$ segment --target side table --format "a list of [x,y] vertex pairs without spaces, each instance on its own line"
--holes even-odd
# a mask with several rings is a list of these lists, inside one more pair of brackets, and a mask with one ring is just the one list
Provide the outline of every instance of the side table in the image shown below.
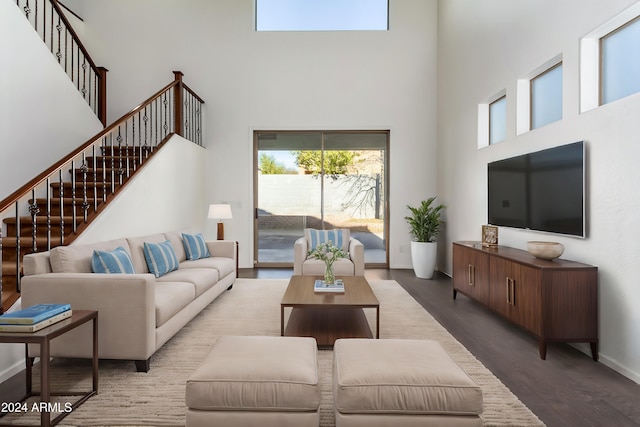
[[[7,332],[0,332],[0,343],[25,343],[26,371],[26,394],[23,401],[32,396],[40,395],[41,409],[41,426],[45,427],[54,426],[81,404],[98,393],[98,312],[91,310],[73,310],[72,316],[36,332],[25,333]],[[81,396],[78,400],[73,403],[69,412],[63,412],[52,420],[50,414],[51,404],[51,396],[49,380],[50,362],[50,341],[55,338],[79,326],[92,320],[93,334],[93,344],[92,365],[93,379],[92,390],[85,393],[56,393],[52,395],[66,395]],[[34,393],[32,389],[32,369],[35,357],[30,357],[28,349],[29,344],[39,344],[41,372],[40,379],[40,393]],[[8,424],[0,424],[1,427]]]

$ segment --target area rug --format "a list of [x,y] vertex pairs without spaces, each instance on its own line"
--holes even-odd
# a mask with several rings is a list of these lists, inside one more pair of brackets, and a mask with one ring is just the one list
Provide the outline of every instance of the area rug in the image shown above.
[[[225,335],[265,335],[278,336],[280,332],[280,301],[287,285],[287,280],[238,279],[232,290],[225,292],[160,349],[151,359],[151,370],[147,373],[136,373],[132,361],[100,361],[99,394],[91,398],[61,421],[61,426],[183,426],[185,421],[185,384],[188,377],[205,357],[216,338]],[[380,301],[380,338],[395,338],[428,339],[438,341],[459,365],[483,389],[484,409],[481,417],[485,426],[544,426],[542,422],[459,342],[451,335],[394,280],[371,280],[371,286]],[[52,363],[52,390],[88,390],[91,383],[90,363],[86,360],[54,359]],[[335,426],[331,388],[332,350],[321,350],[319,354],[319,369],[321,384],[320,426]],[[25,415],[10,414],[0,421],[18,424],[39,423],[39,414],[28,411]],[[366,310],[371,326],[375,326],[375,310]],[[61,397],[62,408],[69,399]]]

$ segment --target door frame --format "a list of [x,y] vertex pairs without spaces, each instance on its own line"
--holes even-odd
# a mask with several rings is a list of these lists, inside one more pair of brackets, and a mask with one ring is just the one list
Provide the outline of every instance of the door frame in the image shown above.
[[[258,135],[261,133],[284,133],[307,134],[320,134],[322,142],[321,150],[324,152],[324,135],[329,134],[365,134],[369,133],[374,134],[386,134],[386,140],[383,163],[384,171],[384,180],[383,178],[384,192],[383,209],[384,213],[383,228],[383,235],[385,254],[385,261],[382,263],[365,263],[365,268],[388,268],[389,264],[389,242],[390,238],[389,201],[390,177],[389,169],[390,161],[390,129],[348,130],[293,130],[253,129],[253,162],[252,167],[253,183],[253,267],[281,268],[293,268],[293,262],[259,262],[258,255],[259,248],[258,241],[258,196],[259,192],[258,177],[259,154],[258,145]],[[321,202],[321,215],[324,216],[324,207]],[[320,197],[324,197],[323,193]]]

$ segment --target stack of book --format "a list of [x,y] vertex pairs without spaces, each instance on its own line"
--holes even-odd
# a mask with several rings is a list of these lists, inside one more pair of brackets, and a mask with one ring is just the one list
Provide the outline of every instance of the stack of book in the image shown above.
[[39,304],[20,310],[0,315],[0,332],[36,332],[46,327],[70,317],[72,313],[70,304]]
[[328,284],[323,281],[318,279],[319,280],[315,280],[314,287],[314,292],[325,292],[344,293],[344,283],[342,279],[336,279],[334,283]]

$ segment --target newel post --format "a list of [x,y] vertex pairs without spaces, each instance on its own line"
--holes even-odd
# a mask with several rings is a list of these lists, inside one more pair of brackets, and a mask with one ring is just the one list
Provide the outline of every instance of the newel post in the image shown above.
[[175,127],[174,132],[178,135],[183,136],[183,130],[182,126],[183,122],[183,112],[182,108],[183,102],[183,83],[182,79],[184,74],[179,71],[174,71],[174,73],[176,84],[174,87],[174,110],[175,118],[174,125]]
[[105,128],[107,124],[107,74],[108,70],[104,67],[96,67],[98,74],[99,79],[98,92],[98,99],[97,114],[99,119],[102,123]]

